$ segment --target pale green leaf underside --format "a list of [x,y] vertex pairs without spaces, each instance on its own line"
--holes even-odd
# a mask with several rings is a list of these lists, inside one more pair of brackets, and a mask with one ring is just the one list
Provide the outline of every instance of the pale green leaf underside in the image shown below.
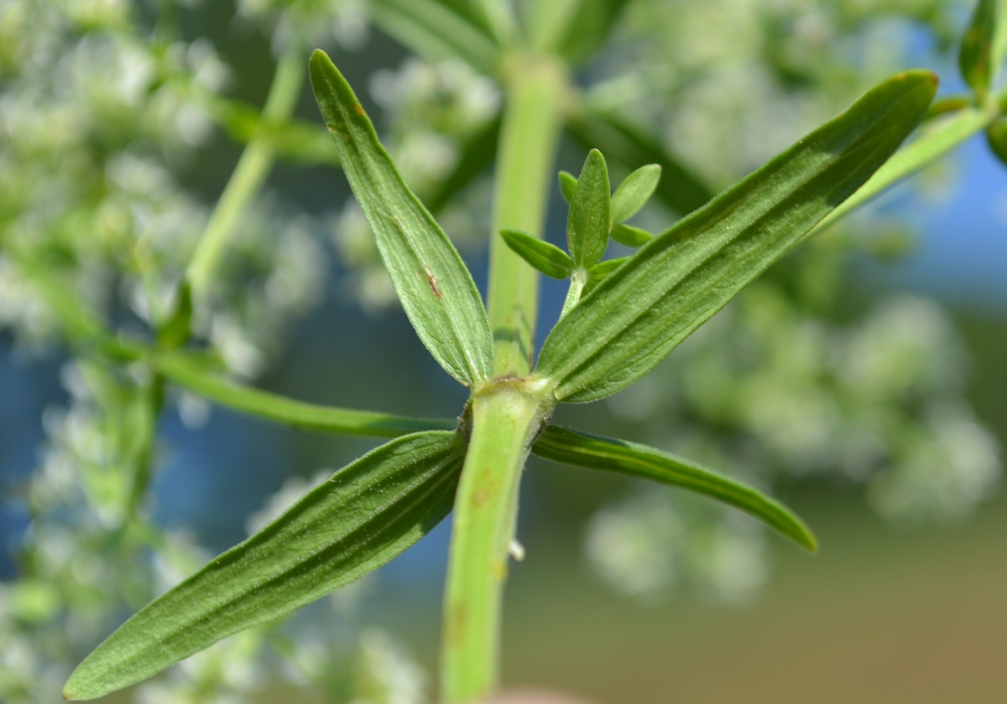
[[730,301],[738,292],[790,249],[829,212],[859,188],[891,154],[920,121],[936,90],[936,76],[923,70],[899,74],[869,92],[842,115],[805,137],[797,144],[643,247],[629,262],[612,273],[554,328],[543,347],[536,373],[553,381],[557,400],[583,402],[596,400],[621,390],[648,372],[686,337]]
[[536,455],[557,462],[585,467],[609,470],[691,490],[713,498],[735,507],[757,518],[813,553],[817,549],[816,539],[801,519],[779,502],[746,485],[685,460],[649,447],[629,442],[590,435],[558,426],[549,426],[532,447]]
[[93,699],[138,682],[234,633],[278,617],[319,598],[385,564],[428,533],[450,512],[466,446],[455,433],[434,431],[404,436],[385,444],[334,474],[328,481],[312,491],[285,514],[251,538],[214,559],[206,567],[138,612],[94,651],[75,670],[63,691],[69,699]]
[[311,80],[319,106],[336,146],[350,185],[376,237],[378,248],[406,313],[427,349],[452,376],[467,385],[489,378],[492,372],[492,338],[482,301],[470,274],[450,241],[430,214],[405,184],[379,141],[372,125],[349,85],[324,52],[317,50],[312,54],[310,65]]

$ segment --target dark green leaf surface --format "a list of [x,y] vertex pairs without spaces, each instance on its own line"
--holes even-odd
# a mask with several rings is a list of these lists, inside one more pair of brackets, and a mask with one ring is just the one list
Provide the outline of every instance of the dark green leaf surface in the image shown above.
[[324,52],[316,50],[311,57],[310,70],[312,85],[324,118],[339,152],[345,173],[375,235],[380,253],[407,315],[427,348],[443,367],[462,383],[469,385],[489,377],[492,370],[492,340],[483,304],[472,278],[454,247],[429,213],[405,184],[379,141],[371,123],[350,87]]
[[688,461],[646,446],[624,441],[594,436],[554,425],[548,427],[531,448],[536,455],[556,462],[585,467],[609,470],[691,490],[716,499],[742,510],[764,522],[811,552],[818,550],[815,537],[803,522],[785,506],[753,488]]
[[564,252],[552,244],[539,239],[528,233],[522,231],[505,229],[500,233],[510,249],[519,255],[530,265],[542,273],[553,278],[562,280],[569,277],[574,267],[572,259]]
[[599,148],[611,162],[620,164],[629,171],[650,164],[659,164],[662,168],[662,176],[655,194],[669,207],[680,215],[686,215],[708,202],[713,196],[713,192],[708,188],[655,139],[638,128],[615,116],[592,113],[582,113],[568,122],[567,129],[571,136],[586,149]]
[[649,164],[634,171],[619,185],[612,197],[611,212],[612,223],[622,223],[632,217],[640,211],[653,194],[658,185],[661,175],[661,167],[657,164]]
[[996,27],[997,0],[978,0],[969,26],[963,38],[959,55],[959,66],[965,82],[980,96],[985,96],[990,87],[991,65],[991,52],[994,32]]
[[987,138],[990,148],[1003,164],[1007,167],[1007,118],[1000,118],[993,123],[987,130]]
[[450,512],[466,446],[453,432],[427,432],[406,436],[389,442],[335,473],[328,481],[309,493],[284,515],[241,544],[215,558],[206,567],[141,610],[91,653],[72,674],[63,692],[68,699],[93,699],[138,682],[234,633],[278,617],[319,598],[385,564],[428,533]]
[[858,189],[891,154],[920,121],[936,90],[936,76],[923,70],[899,74],[869,92],[842,115],[812,133],[708,204],[644,246],[628,263],[608,277],[553,329],[542,349],[536,373],[554,381],[556,399],[583,403],[603,398],[638,380],[699,326],[729,302],[738,292],[790,249],[829,212]]
[[607,166],[604,158],[598,150],[594,149],[589,152],[571,199],[567,227],[568,250],[575,266],[586,269],[591,267],[601,259],[607,247],[609,237],[611,193]]
[[558,178],[561,194],[564,200],[569,204],[571,201],[577,185],[577,178],[572,174],[566,171],[559,171]]
[[650,233],[643,229],[621,223],[615,223],[612,228],[611,235],[612,239],[626,246],[633,247],[641,247],[655,237]]

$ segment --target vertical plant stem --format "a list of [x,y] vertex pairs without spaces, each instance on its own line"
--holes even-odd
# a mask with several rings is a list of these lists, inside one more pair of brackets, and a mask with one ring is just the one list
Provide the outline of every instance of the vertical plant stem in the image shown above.
[[519,480],[531,442],[551,413],[551,390],[533,387],[523,378],[530,371],[538,300],[538,273],[507,247],[497,232],[504,228],[520,229],[541,236],[567,82],[563,67],[550,57],[524,57],[514,59],[506,68],[508,99],[501,133],[490,256],[489,317],[494,336],[494,379],[472,393],[472,434],[457,494],[445,599],[441,665],[441,701],[447,704],[474,702],[493,691],[499,680],[499,649],[502,589],[506,576],[509,545],[515,530]]
[[505,110],[495,181],[495,197],[490,249],[490,273],[488,303],[490,325],[494,336],[495,374],[525,376],[530,370],[538,303],[538,273],[508,247],[497,233],[504,228],[522,230],[541,237],[551,181],[550,176],[559,132],[563,97],[566,85],[563,67],[551,57],[520,57],[507,64],[507,104]]
[[472,404],[473,431],[455,502],[448,583],[445,598],[444,629],[442,633],[442,701],[446,704],[474,702],[493,691],[498,682],[502,588],[507,574],[508,549],[513,533],[520,473],[543,415],[541,399],[523,389],[519,383],[474,396]]
[[258,134],[248,142],[208,222],[186,273],[186,278],[196,299],[204,298],[240,217],[261,189],[274,162],[273,141],[266,132],[290,118],[303,86],[306,62],[300,42],[293,32],[278,62],[271,87],[257,127]]
[[587,282],[588,275],[587,271],[578,268],[572,273],[568,290],[560,315],[561,320],[579,303],[582,293]]

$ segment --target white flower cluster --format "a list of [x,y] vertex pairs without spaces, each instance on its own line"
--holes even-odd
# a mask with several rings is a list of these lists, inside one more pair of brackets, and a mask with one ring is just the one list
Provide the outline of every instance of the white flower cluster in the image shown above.
[[[143,24],[148,9],[126,0],[47,2],[0,0],[0,333],[12,333],[28,355],[69,338],[52,291],[61,291],[98,320],[111,321],[110,334],[150,340],[153,325],[174,311],[179,282],[208,220],[209,208],[182,185],[178,174],[215,133],[209,106],[229,84],[231,70],[207,39],[169,42]],[[97,363],[85,348],[64,367],[61,377],[68,396],[66,406],[46,409],[40,463],[19,494],[31,524],[17,546],[18,581],[0,585],[0,701],[16,704],[55,700],[72,667],[130,613],[203,565],[208,557],[191,539],[163,532],[147,520],[146,489],[161,455],[155,424],[165,401],[145,366],[116,367]],[[282,348],[287,328],[320,298],[326,268],[319,223],[267,195],[244,213],[222,266],[193,315],[194,334],[208,342],[235,375],[253,376]],[[131,692],[135,702],[250,702],[268,681],[289,680],[270,646],[276,627],[238,634]],[[361,2],[243,3],[245,15],[273,21],[295,11],[303,24],[312,16],[348,45],[366,36],[366,16]],[[408,662],[380,657],[380,648],[369,641],[360,647],[375,662],[386,662],[390,692],[414,691],[418,685],[402,681]],[[171,395],[187,424],[205,421],[206,403],[184,395]],[[356,656],[345,654],[346,669]]]
[[713,509],[689,498],[676,500],[665,490],[636,491],[596,513],[588,525],[585,538],[585,551],[591,567],[607,583],[615,589],[649,605],[660,603],[669,597],[677,585],[690,584],[706,599],[717,604],[740,605],[750,602],[769,575],[764,563],[765,539],[754,520],[727,509]]

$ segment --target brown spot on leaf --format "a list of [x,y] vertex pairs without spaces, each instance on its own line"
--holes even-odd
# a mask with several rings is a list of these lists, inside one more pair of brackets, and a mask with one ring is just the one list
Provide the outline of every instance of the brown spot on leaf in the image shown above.
[[366,116],[365,110],[359,102],[354,105],[354,110],[357,115],[362,117]]
[[443,295],[439,287],[436,279],[432,272],[427,268],[425,268],[425,273],[429,284],[435,297],[442,298]]

